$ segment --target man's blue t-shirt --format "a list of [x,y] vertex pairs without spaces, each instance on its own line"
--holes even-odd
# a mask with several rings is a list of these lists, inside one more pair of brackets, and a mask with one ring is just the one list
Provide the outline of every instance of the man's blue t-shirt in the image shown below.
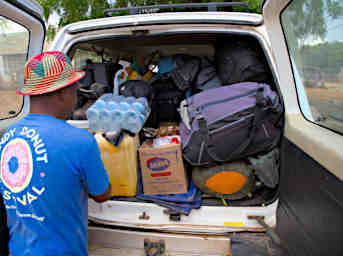
[[108,177],[100,157],[100,153],[95,139],[88,131],[73,127],[64,121],[60,120],[48,115],[30,114],[10,127],[0,141],[0,155],[1,159],[0,180],[0,191],[3,196],[8,216],[8,224],[10,231],[10,251],[12,256],[23,255],[65,255],[88,255],[87,245],[88,205],[88,193],[96,196],[104,193],[109,185]]

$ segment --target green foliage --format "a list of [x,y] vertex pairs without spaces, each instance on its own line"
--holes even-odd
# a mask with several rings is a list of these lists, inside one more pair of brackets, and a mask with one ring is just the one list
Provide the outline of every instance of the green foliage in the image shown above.
[[[43,6],[43,12],[46,22],[47,22],[51,14],[55,11],[60,17],[58,26],[64,26],[71,23],[84,20],[104,17],[104,10],[113,7],[124,7],[148,5],[183,3],[188,3],[225,2],[230,0],[118,0],[112,6],[105,0],[36,0]],[[246,0],[249,4],[249,12],[261,13],[261,6],[262,0]],[[48,27],[48,39],[53,38],[56,32],[56,28]],[[232,8],[227,8],[228,11],[242,11],[243,9],[239,7]],[[128,11],[124,11],[112,15],[127,15]],[[184,7],[183,8],[175,9],[172,11],[185,11]],[[241,0],[231,0],[231,1],[238,2]],[[162,12],[166,10],[161,10]]]
[[48,42],[52,41],[55,36],[57,31],[56,28],[50,25],[47,27],[46,36]]
[[301,45],[301,42],[311,37],[313,39],[322,39],[326,36],[327,32],[327,27],[328,19],[334,20],[343,16],[343,0],[298,0],[292,2],[289,8],[293,10],[284,13],[283,17],[287,23],[293,24],[290,26],[292,29],[293,37],[299,39],[299,45]]
[[55,11],[60,17],[59,26],[63,26],[71,23],[83,20],[98,18],[104,17],[104,10],[110,8],[110,6],[107,1],[103,0],[37,0],[42,5],[43,9],[43,13],[46,21],[47,22],[51,14]]
[[55,9],[59,8],[59,0],[38,0],[38,2],[43,8],[43,14],[45,18],[45,19],[47,22],[49,17],[52,13],[52,11],[57,10]]
[[104,12],[105,10],[110,8],[110,4],[103,0],[89,0],[90,9],[91,9],[89,17],[86,18],[92,19],[96,18],[100,18],[104,17]]
[[[105,0],[37,0],[42,6],[45,19],[47,21],[52,13],[55,11],[61,17],[58,25],[62,26],[78,21],[84,20],[104,17],[104,10],[113,7],[124,7],[137,6],[148,5],[165,4],[182,3],[186,3],[227,2],[224,0],[117,0],[115,4],[112,6]],[[261,13],[261,6],[262,0],[246,0],[249,4],[249,11],[256,13]],[[227,10],[242,11],[242,8],[236,7]],[[113,15],[123,15],[128,14],[128,12],[120,12]],[[185,11],[183,7],[172,11]],[[238,2],[241,0],[231,0],[234,2]],[[53,29],[51,27],[51,32]]]
[[328,0],[327,5],[329,16],[334,19],[336,19],[343,16],[343,5],[342,1],[336,0]]
[[[248,2],[249,6],[249,12],[256,13],[261,13],[262,11],[262,0],[209,0],[117,0],[115,5],[114,7],[120,8],[134,6],[150,5],[165,4],[170,4],[191,3],[198,3],[219,2]],[[235,7],[231,8],[227,8],[224,10],[231,11],[229,10],[238,11],[243,11],[244,9],[240,7]],[[172,11],[185,11],[185,9],[183,8],[178,8]],[[159,11],[163,13],[164,10]],[[119,14],[115,14],[113,15],[117,15]],[[218,9],[221,10],[223,9]]]
[[327,42],[315,45],[309,45],[302,48],[300,52],[305,66],[312,67],[316,67],[323,72],[334,74],[338,74],[341,70],[343,63],[343,42],[334,41],[329,43]]

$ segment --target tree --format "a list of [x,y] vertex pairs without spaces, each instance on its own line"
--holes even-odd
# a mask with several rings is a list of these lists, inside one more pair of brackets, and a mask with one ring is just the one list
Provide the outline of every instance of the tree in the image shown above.
[[[242,2],[242,0],[171,0],[121,0],[117,0],[115,6],[116,7],[123,7],[138,6],[147,5],[168,4],[189,3],[198,3],[219,2]],[[244,2],[248,2],[249,7],[249,11],[253,13],[261,13],[262,9],[262,0],[247,0]],[[236,7],[232,9],[236,11],[242,10],[241,6],[236,8]],[[179,10],[175,10],[173,11],[177,11]]]
[[[108,2],[104,0],[37,0],[43,6],[43,12],[46,23],[48,22],[50,16],[54,11],[61,17],[58,26],[64,26],[71,23],[84,20],[104,17],[104,10],[110,8],[110,6]],[[47,28],[47,39],[52,40],[56,33],[56,28],[50,25]]]
[[303,61],[304,66],[312,67],[316,67],[322,72],[330,74],[336,74],[340,73],[343,65],[343,42],[334,41],[332,42],[326,42],[314,45],[309,45],[305,46],[301,49],[301,53]]
[[289,26],[291,29],[292,37],[298,40],[298,47],[305,44],[303,43],[309,39],[322,39],[326,36],[327,32],[327,25],[330,20],[338,19],[343,16],[343,0],[298,0],[292,2],[288,9],[291,9],[291,11],[284,12],[282,19],[285,23],[292,24]]
[[104,10],[110,8],[109,3],[105,0],[37,0],[42,5],[45,21],[47,22],[51,14],[55,11],[61,17],[58,26],[64,26],[71,23],[84,20],[104,17]]
[[[44,16],[47,23],[50,16],[53,12],[57,12],[61,17],[60,21],[58,25],[63,26],[73,22],[90,19],[96,18],[100,18],[104,17],[104,10],[113,7],[125,7],[146,5],[167,4],[178,3],[219,2],[238,2],[242,0],[116,0],[112,7],[107,0],[37,0],[42,5],[43,9]],[[262,0],[247,0],[249,5],[250,12],[261,13]],[[242,10],[239,8],[234,8],[234,10]]]

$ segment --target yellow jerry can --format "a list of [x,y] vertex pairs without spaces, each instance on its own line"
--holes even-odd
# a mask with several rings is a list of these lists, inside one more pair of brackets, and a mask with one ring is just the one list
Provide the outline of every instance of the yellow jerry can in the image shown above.
[[133,137],[125,133],[121,143],[117,147],[113,145],[105,139],[101,133],[96,133],[95,138],[98,144],[100,150],[101,158],[103,162],[105,168],[108,174],[110,182],[112,186],[112,196],[135,196],[136,192],[138,179],[137,170],[137,152],[139,145],[139,139],[137,135]]

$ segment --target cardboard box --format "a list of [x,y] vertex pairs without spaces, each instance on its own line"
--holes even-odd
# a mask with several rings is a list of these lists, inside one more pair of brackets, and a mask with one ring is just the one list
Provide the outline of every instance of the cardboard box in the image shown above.
[[181,148],[180,144],[171,144],[157,148],[152,148],[152,141],[145,141],[139,149],[140,163],[142,175],[143,187],[144,194],[156,195],[157,194],[172,194],[187,193],[187,180],[182,158]]

